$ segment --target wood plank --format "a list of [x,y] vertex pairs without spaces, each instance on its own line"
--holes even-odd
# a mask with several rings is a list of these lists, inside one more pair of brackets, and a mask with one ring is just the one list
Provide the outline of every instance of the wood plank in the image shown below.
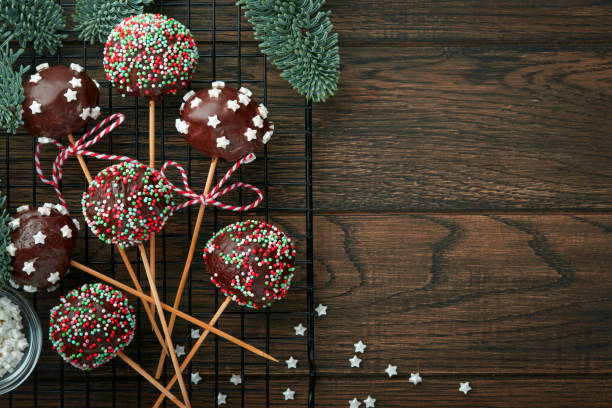
[[[316,357],[318,373],[344,377],[382,375],[388,363],[398,365],[403,373],[413,370],[435,374],[465,375],[610,373],[612,358],[612,329],[606,323],[612,314],[609,273],[612,214],[524,215],[508,214],[486,215],[420,215],[350,214],[315,218],[315,303],[328,305],[327,316],[316,319]],[[350,368],[348,359],[354,355],[353,344],[362,339],[368,346],[360,369]]]
[[314,106],[314,170],[315,208],[322,211],[379,211],[384,210],[439,211],[470,210],[612,208],[612,190],[610,186],[612,150],[611,127],[612,92],[608,84],[612,71],[612,48],[471,47],[467,48],[363,47],[342,49],[343,74],[339,91],[328,103]]

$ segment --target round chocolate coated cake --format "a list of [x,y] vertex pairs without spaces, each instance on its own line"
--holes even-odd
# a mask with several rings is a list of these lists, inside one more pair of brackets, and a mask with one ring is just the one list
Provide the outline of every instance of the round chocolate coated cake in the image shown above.
[[68,271],[70,259],[78,233],[78,222],[69,217],[67,209],[61,205],[54,205],[47,203],[40,207],[22,206],[17,209],[18,215],[8,224],[12,227],[11,243],[6,249],[12,258],[12,269],[9,283],[16,289],[20,288],[28,292],[36,292],[43,289],[50,291],[57,289],[59,282]]
[[90,118],[97,119],[100,114],[98,84],[83,72],[83,68],[77,64],[71,64],[70,67],[62,65],[50,67],[47,63],[37,66],[37,72],[29,77],[24,84],[25,99],[22,107],[23,111],[22,116],[26,130],[34,136],[51,138],[59,140],[67,134],[76,132],[84,128]]
[[157,101],[161,100],[164,93],[174,94],[181,88],[187,87],[195,70],[198,60],[198,54],[195,42],[188,29],[178,21],[159,14],[140,14],[125,19],[112,30],[105,45],[103,62],[107,77],[121,94],[137,96]]
[[151,235],[161,232],[167,220],[172,214],[174,204],[171,186],[163,176],[156,170],[139,163],[123,162],[103,169],[95,178],[84,193],[81,202],[84,216],[91,231],[103,241],[109,244],[116,244],[123,248],[140,244],[148,240]]
[[182,119],[176,119],[176,127],[178,132],[182,133],[189,144],[203,153],[211,157],[220,157],[231,162],[237,161],[244,156],[257,150],[269,141],[274,131],[274,124],[268,118],[268,111],[263,104],[258,104],[251,98],[252,92],[246,88],[237,89],[226,87],[222,81],[213,82],[211,89],[201,90],[197,92],[191,91],[184,96],[184,103],[181,107],[180,112]]
[[134,310],[123,293],[105,284],[97,283],[84,285],[70,292],[60,299],[60,303],[50,310],[50,319],[49,338],[55,351],[67,362],[79,369],[86,371],[93,369],[105,363],[115,357],[117,353],[129,345],[134,335],[136,320]]
[[294,275],[295,250],[291,239],[275,226],[261,221],[249,220],[229,225],[217,232],[208,242],[204,251],[204,258],[213,283],[227,296],[231,296],[238,304],[254,308],[268,307],[273,301],[286,297]]

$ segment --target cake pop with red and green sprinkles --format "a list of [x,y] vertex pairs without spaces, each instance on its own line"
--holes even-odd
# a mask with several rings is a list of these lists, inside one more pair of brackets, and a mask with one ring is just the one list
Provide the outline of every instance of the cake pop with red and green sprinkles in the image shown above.
[[110,360],[129,345],[134,335],[136,320],[134,309],[129,303],[125,295],[112,287],[101,283],[86,284],[70,292],[60,299],[60,303],[50,310],[50,319],[49,338],[53,348],[66,362],[79,369],[86,371],[94,369]]
[[105,44],[103,64],[108,79],[122,95],[130,95],[144,97],[150,100],[159,101],[165,93],[173,94],[188,85],[195,71],[198,60],[198,53],[196,43],[189,30],[178,21],[160,14],[141,14],[126,18],[111,31]]
[[81,201],[84,217],[91,231],[105,243],[118,245],[123,248],[141,244],[145,242],[153,235],[161,232],[173,211],[174,205],[171,185],[157,170],[136,162],[122,162],[103,169],[92,181],[83,195]]
[[248,220],[229,225],[218,231],[208,242],[204,250],[204,258],[213,283],[227,296],[229,296],[240,305],[257,309],[269,306],[275,301],[284,298],[287,294],[292,282],[295,270],[294,265],[296,254],[294,245],[289,237],[277,227],[266,222],[254,220]]

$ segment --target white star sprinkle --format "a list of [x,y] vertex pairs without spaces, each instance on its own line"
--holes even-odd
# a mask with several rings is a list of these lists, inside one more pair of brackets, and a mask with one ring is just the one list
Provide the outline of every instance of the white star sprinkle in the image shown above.
[[297,368],[297,364],[299,360],[294,359],[291,355],[290,357],[287,361],[286,359],[286,363],[288,367],[288,369],[295,368],[293,369]]
[[60,275],[58,271],[55,272],[50,274],[47,279],[51,284],[55,284],[56,283],[60,280]]
[[12,230],[15,230],[20,227],[20,220],[18,219],[13,219],[13,220],[9,222],[9,226],[10,226]]
[[54,207],[59,213],[63,215],[67,215],[68,214],[68,210],[64,206],[60,204],[56,204]]
[[193,339],[197,339],[200,338],[200,333],[199,329],[191,329],[190,337]]
[[228,102],[227,100],[226,106],[227,108],[232,110],[235,112],[239,109],[240,105],[239,105],[238,101],[234,100],[229,100]]
[[202,101],[199,97],[195,97],[190,103],[190,106],[192,109],[198,107]]
[[225,149],[230,143],[230,141],[224,136],[221,137],[216,139],[217,144],[217,148],[221,148]]
[[175,353],[177,358],[182,356],[186,354],[185,351],[185,347],[180,345],[176,345],[175,348]]
[[23,288],[26,292],[32,293],[36,293],[38,291],[37,288],[31,285],[24,285]]
[[15,289],[20,289],[20,286],[15,282],[11,279],[9,279],[9,284]]
[[191,381],[192,383],[197,385],[202,379],[202,378],[199,373],[200,372],[193,372],[195,373],[191,373]]
[[75,90],[69,89],[68,89],[64,95],[66,98],[67,102],[69,102],[73,101],[77,99],[77,93]]
[[469,382],[460,382],[460,384],[459,391],[464,393],[465,395],[469,394],[467,393],[472,390],[472,389],[469,384]]
[[317,313],[319,317],[325,315],[327,315],[327,306],[325,306],[321,304],[320,303],[316,309],[315,307],[315,310]]
[[96,119],[100,116],[101,110],[102,109],[98,106],[94,107],[92,107],[90,113],[90,117],[94,119]]
[[395,365],[388,364],[388,366],[385,370],[389,377],[390,378],[397,375],[397,366],[393,366]]
[[306,331],[306,327],[304,327],[300,322],[299,325],[294,327],[295,332],[296,336],[304,336]]
[[29,110],[30,108],[32,114],[41,113],[41,107],[42,105],[38,102],[34,100],[29,107]]
[[188,133],[189,125],[186,121],[184,121],[179,118],[177,118],[175,122],[175,126],[178,132],[183,134],[187,134]]
[[71,69],[79,73],[81,73],[83,71],[83,67],[78,64],[74,63],[71,63],[70,66]]
[[185,103],[183,103],[185,102],[181,103],[181,105],[179,109],[179,111],[182,115],[184,109]]
[[350,366],[351,368],[355,367],[359,368],[362,360],[356,355],[354,355],[350,360],[349,358]]
[[285,400],[294,400],[294,395],[296,393],[289,388],[287,388],[283,393]]
[[239,90],[240,93],[243,94],[247,95],[249,97],[253,96],[252,95],[252,93],[248,88],[244,87],[241,87]]
[[191,90],[190,91],[186,93],[183,97],[183,99],[186,103],[194,94],[195,96],[195,91]]
[[267,108],[262,104],[260,104],[258,108],[258,112],[264,120],[265,119],[266,119],[269,113]]
[[258,115],[256,115],[252,120],[253,124],[258,128],[262,128],[263,126],[263,118]]
[[74,77],[68,82],[71,84],[72,88],[78,88],[82,86],[82,80],[79,78]]
[[367,346],[360,340],[359,342],[354,344],[355,352],[356,353],[364,353]]
[[226,404],[227,395],[220,392],[219,393],[217,397],[217,405],[222,405]]
[[223,81],[214,81],[216,82],[212,82],[211,86],[214,88],[224,88],[225,86],[225,82]]
[[38,207],[38,213],[42,216],[50,216],[50,209],[47,207]]
[[361,404],[361,402],[355,398],[354,399],[349,401],[350,406],[348,407],[351,408],[359,408]]
[[32,261],[26,261],[23,266],[22,271],[29,275],[37,270],[35,268],[34,266],[35,260],[30,260]]
[[98,89],[100,89],[100,85],[99,82],[94,79],[92,79],[92,80]]
[[68,225],[64,225],[60,230],[62,233],[63,238],[71,238],[72,236],[72,230]]
[[78,231],[79,230],[80,232],[80,225],[79,221],[75,218],[72,219],[72,220],[74,224]]
[[46,288],[47,292],[52,292],[58,289],[59,287],[59,285],[55,285],[50,287]]
[[242,380],[240,375],[232,374],[231,379],[230,377],[230,382],[234,385],[236,386],[242,383]]
[[47,208],[52,208],[55,206],[51,203],[44,203],[43,206]]
[[24,205],[17,207],[16,211],[19,213],[22,212],[27,211],[29,209],[29,205]]
[[33,236],[35,245],[38,244],[44,245],[46,237],[46,235],[41,231],[38,232],[38,233]]
[[44,70],[49,68],[49,64],[47,63],[41,63],[43,64],[39,64],[36,68],[37,72],[40,72]]
[[373,398],[369,395],[368,394],[368,398],[363,401],[365,405],[365,408],[374,408],[375,406],[376,399]]
[[217,88],[213,88],[213,89],[208,90],[209,97],[212,98],[217,99],[221,93],[222,92],[221,89]]
[[80,116],[82,120],[86,120],[90,115],[91,109],[88,107],[84,107],[82,113],[78,116]]
[[412,383],[416,386],[418,384],[422,382],[422,377],[421,379],[420,373],[416,372],[418,373],[411,373],[410,377],[409,382]]
[[270,130],[265,133],[262,140],[264,144],[267,144],[271,138],[273,134],[273,131]]
[[17,249],[13,243],[12,243],[6,247],[6,251],[8,252],[10,256],[14,257]]
[[249,104],[251,100],[250,99],[247,95],[240,93],[238,96],[239,102],[245,106]]
[[256,130],[251,128],[247,128],[246,132],[244,134],[246,137],[248,142],[249,141],[256,139],[257,133],[257,131]]
[[38,83],[42,78],[40,74],[38,73],[36,73],[32,75],[31,74],[29,82],[34,83]]
[[221,123],[218,119],[217,115],[212,115],[208,117],[208,126],[215,128]]

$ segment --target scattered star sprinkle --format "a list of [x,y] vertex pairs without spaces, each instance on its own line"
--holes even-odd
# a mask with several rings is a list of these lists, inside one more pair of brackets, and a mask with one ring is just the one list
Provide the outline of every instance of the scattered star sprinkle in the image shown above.
[[271,138],[273,134],[273,131],[267,131],[264,135],[262,140],[264,144],[267,144]]
[[215,128],[221,123],[217,116],[218,115],[212,115],[208,117],[208,126]]
[[82,86],[82,83],[80,78],[73,77],[69,82],[71,84],[72,88],[78,88]]
[[349,401],[349,408],[356,408],[360,407],[361,403],[357,398],[353,398],[355,399]]
[[222,92],[221,89],[217,88],[213,88],[213,89],[208,90],[209,97],[212,98],[217,99],[221,93]]
[[33,101],[29,107],[29,110],[30,108],[32,114],[41,113],[41,107],[42,105],[36,101]]
[[186,354],[185,351],[185,347],[180,345],[176,345],[175,348],[175,353],[177,358],[182,356]]
[[89,107],[85,107],[80,115],[79,116],[83,119],[81,120],[86,120],[90,115],[91,109]]
[[77,100],[77,93],[75,90],[69,89],[68,89],[64,95],[66,98],[67,102],[69,102]]
[[216,81],[211,84],[211,86],[214,88],[224,88],[225,86],[225,82],[223,81]]
[[64,206],[60,204],[56,204],[54,207],[57,211],[63,215],[68,215],[68,210]]
[[460,382],[460,384],[459,391],[464,393],[465,395],[469,394],[467,393],[472,390],[472,389],[469,384],[469,382]]
[[39,215],[44,216],[50,216],[50,209],[47,207],[38,207],[37,212],[38,210]]
[[199,106],[202,101],[199,97],[195,97],[190,103],[190,107],[193,108],[195,108]]
[[294,395],[296,393],[289,388],[287,388],[283,393],[285,400],[294,400]]
[[300,323],[299,325],[294,327],[295,333],[296,335],[300,336],[304,336],[306,331],[306,327],[305,327]]
[[46,235],[40,231],[38,233],[33,236],[35,245],[38,244],[44,245],[46,237]]
[[17,208],[16,210],[18,213],[26,211],[30,208],[29,207],[28,205],[23,205],[18,207]]
[[200,372],[193,372],[195,373],[191,373],[191,381],[192,383],[197,385],[202,379],[202,378],[199,373]]
[[416,372],[418,373],[411,373],[410,377],[409,382],[413,383],[415,386],[420,383],[422,382],[422,377],[421,379],[420,373]]
[[248,142],[249,141],[256,139],[256,137],[257,133],[255,129],[249,128],[247,128],[246,132],[244,134],[246,137]]
[[199,329],[191,329],[190,337],[193,339],[197,339],[200,338],[200,333]]
[[299,360],[294,359],[291,355],[290,357],[287,361],[286,359],[286,363],[288,367],[288,369],[295,368],[293,369],[297,368],[297,364]]
[[36,66],[37,73],[38,72],[40,72],[44,70],[49,68],[49,64],[47,63],[43,63]]
[[389,377],[390,378],[397,375],[397,366],[393,366],[395,365],[388,364],[388,366],[385,370]]
[[258,115],[256,115],[252,120],[253,124],[258,128],[262,128],[263,126],[263,118]]
[[230,141],[224,136],[221,137],[216,139],[217,145],[218,148],[222,148],[225,149],[230,143]]
[[177,118],[175,122],[175,126],[178,132],[183,134],[187,134],[188,133],[189,125],[186,121],[184,121],[179,118]]
[[267,108],[262,104],[260,104],[258,108],[258,111],[262,118],[265,119],[266,119],[269,113]]
[[60,275],[58,271],[55,272],[50,274],[47,279],[51,284],[55,284],[56,283],[60,280]]
[[83,71],[83,67],[78,64],[74,63],[71,63],[70,66],[71,69],[79,73],[81,73]]
[[350,360],[349,358],[350,366],[351,368],[355,367],[359,368],[362,361],[357,355],[354,355]]
[[242,87],[239,89],[239,93],[244,94],[249,97],[253,96],[252,95],[252,92],[247,88],[246,87]]
[[235,112],[239,109],[239,105],[238,101],[234,100],[228,100],[226,104],[227,108],[232,110]]
[[217,405],[222,405],[226,404],[227,395],[220,392],[219,393],[217,397]]
[[29,82],[34,83],[38,83],[42,78],[40,74],[38,73],[36,73],[32,75],[31,74]]
[[29,275],[32,275],[30,274],[36,271],[36,270],[34,266],[35,260],[30,260],[32,261],[26,261],[23,266],[22,271]]
[[376,399],[373,398],[369,395],[368,394],[368,398],[363,401],[365,405],[365,408],[374,408],[375,406]]
[[239,101],[240,103],[246,106],[247,105],[249,104],[251,100],[250,99],[247,95],[241,93],[238,95]]
[[63,238],[71,238],[72,236],[72,230],[68,225],[64,225],[60,230],[62,233]]
[[321,304],[319,304],[317,308],[315,310],[317,313],[319,317],[325,315],[327,315],[327,306],[325,306]]
[[191,97],[195,95],[195,91],[194,90],[190,90],[190,91],[186,93],[183,97],[183,101],[187,102]]
[[354,344],[355,352],[356,353],[364,353],[367,346],[368,345],[364,344],[361,340],[359,342]]
[[26,292],[32,293],[36,293],[37,292],[37,288],[31,285],[24,285],[23,288]]
[[100,116],[101,110],[102,109],[98,106],[91,108],[90,115],[91,118],[96,119]]
[[10,226],[12,230],[14,230],[20,227],[20,220],[18,219],[13,219],[13,220],[9,222],[9,226]]
[[10,256],[14,257],[17,249],[13,243],[12,243],[6,247],[6,251],[8,252]]
[[242,379],[240,375],[234,374],[233,373],[230,379],[230,382],[234,385],[236,386],[242,383]]
[[75,218],[72,219],[72,220],[74,224],[78,231],[79,230],[80,232],[80,225],[79,221]]
[[92,79],[92,80],[98,89],[100,89],[100,85],[99,82],[94,79]]

